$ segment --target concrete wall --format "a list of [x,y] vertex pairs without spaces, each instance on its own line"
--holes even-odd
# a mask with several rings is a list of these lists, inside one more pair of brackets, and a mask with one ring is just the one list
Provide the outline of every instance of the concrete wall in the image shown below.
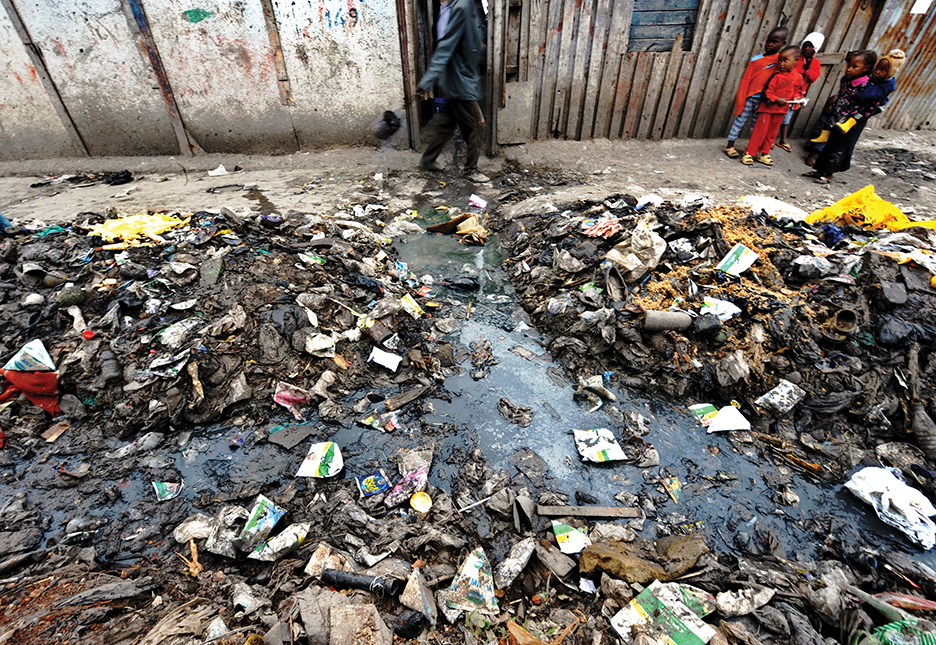
[[81,154],[81,150],[73,145],[46,92],[7,14],[0,9],[0,159],[22,159],[52,156],[69,156]]
[[[173,102],[191,140],[207,152],[284,153],[329,145],[371,143],[370,124],[386,110],[403,107],[402,71],[394,0],[139,0],[146,21],[142,28],[130,9],[130,0],[3,0],[0,10],[0,71],[0,132],[0,160],[83,154],[78,136],[92,156],[182,153],[170,108]],[[23,36],[14,27],[18,20],[40,54],[50,81],[44,84],[34,71]],[[154,52],[164,71],[166,92],[150,59]],[[146,49],[147,28],[151,34],[150,51]]]

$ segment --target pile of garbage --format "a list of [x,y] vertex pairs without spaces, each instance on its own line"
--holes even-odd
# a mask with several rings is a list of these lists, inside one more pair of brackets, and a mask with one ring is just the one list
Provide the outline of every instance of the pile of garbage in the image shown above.
[[[545,199],[535,198],[505,209],[502,236],[509,242],[511,256],[505,265],[535,326],[549,336],[549,348],[576,382],[594,374],[609,374],[615,384],[690,404],[709,431],[729,431],[732,442],[775,446],[791,466],[816,477],[842,476],[883,444],[904,443],[902,467],[932,494],[933,476],[918,472],[936,457],[936,428],[932,420],[936,356],[931,351],[936,325],[931,276],[936,273],[932,252],[936,245],[932,224],[886,219],[895,231],[857,216],[872,191],[867,189],[810,224],[800,210],[772,199],[754,198],[752,204],[708,207],[690,196],[680,204],[620,195],[575,204],[561,211]],[[584,395],[601,398],[585,386]]]
[[[445,399],[445,378],[464,373],[483,380],[495,358],[483,338],[468,348],[447,338],[473,310],[456,296],[480,288],[474,275],[420,275],[400,261],[392,239],[425,233],[414,211],[391,213],[379,194],[330,214],[185,213],[79,214],[71,227],[5,224],[0,250],[0,356],[4,356],[0,400],[0,477],[13,493],[0,506],[0,642],[52,642],[391,645],[396,638],[445,643],[541,645],[623,643],[883,643],[933,640],[936,572],[914,558],[870,544],[853,526],[817,518],[811,525],[824,557],[815,561],[787,555],[769,532],[753,531],[730,552],[716,552],[687,517],[655,523],[654,498],[679,500],[680,484],[645,440],[647,419],[616,407],[614,389],[634,389],[679,402],[710,432],[726,432],[735,449],[818,480],[845,481],[853,494],[924,549],[934,546],[936,427],[932,422],[935,314],[930,286],[936,237],[930,228],[909,225],[865,194],[817,219],[772,199],[715,207],[689,196],[680,204],[619,194],[557,206],[556,196],[540,196],[500,208],[495,218],[477,195],[463,209],[440,208],[451,220],[432,230],[484,245],[493,229],[511,254],[504,265],[532,325],[571,380],[584,407],[605,413],[613,426],[572,431],[583,469],[623,462],[639,467],[651,495],[619,492],[616,506],[602,506],[585,490],[571,496],[550,487],[545,460],[525,447],[508,458],[514,470],[495,469],[480,450],[457,448],[445,454],[436,438],[471,432],[470,423],[430,424],[428,394]],[[406,428],[417,443],[367,463],[369,473],[349,478],[338,430],[352,425],[381,436]],[[210,426],[226,432],[228,452],[269,445],[273,455],[263,482],[244,476],[199,441],[198,430]],[[223,484],[188,502],[179,463],[204,458],[206,452]],[[130,506],[113,520],[69,513],[83,497]],[[530,425],[532,410],[502,397],[498,409],[511,424]],[[56,515],[36,510],[24,487],[47,494]],[[894,231],[881,230],[870,214],[886,213]],[[142,496],[132,483],[142,471],[151,487]],[[788,489],[776,499],[777,508],[798,503]],[[433,479],[443,466],[458,475]]]

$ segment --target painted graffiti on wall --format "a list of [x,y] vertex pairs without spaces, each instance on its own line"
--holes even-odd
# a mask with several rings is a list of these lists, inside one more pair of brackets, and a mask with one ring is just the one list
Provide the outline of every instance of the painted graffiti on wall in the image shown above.
[[349,31],[355,30],[359,23],[362,9],[364,4],[364,0],[316,0],[318,7],[318,12],[322,24],[329,29],[343,29]]

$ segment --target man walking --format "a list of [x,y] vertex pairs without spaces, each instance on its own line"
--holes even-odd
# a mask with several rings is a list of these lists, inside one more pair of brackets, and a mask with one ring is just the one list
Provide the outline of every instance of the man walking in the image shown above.
[[485,183],[490,179],[478,171],[477,166],[483,138],[485,121],[478,102],[480,98],[480,73],[482,45],[482,34],[474,0],[442,0],[437,24],[438,43],[428,68],[418,87],[417,97],[424,100],[433,88],[447,99],[445,107],[436,117],[437,131],[421,158],[420,167],[426,170],[441,171],[445,168],[437,162],[437,157],[458,126],[467,145],[464,169],[466,178],[475,183]]

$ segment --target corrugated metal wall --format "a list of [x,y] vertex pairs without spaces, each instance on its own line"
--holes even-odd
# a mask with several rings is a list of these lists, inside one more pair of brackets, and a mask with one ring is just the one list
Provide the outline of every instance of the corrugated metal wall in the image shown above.
[[936,38],[936,3],[931,4],[926,14],[913,15],[908,12],[912,3],[888,2],[874,31],[870,42],[879,53],[885,53],[891,49],[898,48],[904,50],[907,56],[906,63],[897,76],[897,89],[883,114],[879,118],[881,127],[896,129],[936,129]]
[[[837,91],[845,53],[872,44],[872,31],[885,6],[885,0],[701,0],[690,47],[684,52],[682,37],[675,39],[671,51],[628,51],[634,0],[493,0],[491,7],[490,95],[494,96],[497,143],[502,145],[537,139],[637,138],[656,139],[676,137],[715,138],[725,136],[730,125],[737,86],[751,56],[761,52],[768,33],[780,24],[790,28],[789,44],[799,44],[808,33],[819,30],[827,39],[818,57],[822,65],[822,75],[809,91],[810,104],[798,115],[791,132],[798,134],[809,127],[828,96]],[[921,56],[913,72],[919,86],[930,90],[914,109],[932,114],[935,60]],[[917,113],[908,116],[909,100],[893,106],[888,123],[917,128],[921,120]],[[922,40],[936,41],[932,34],[922,37],[934,19],[935,8],[925,20],[911,21]],[[901,16],[909,10],[910,2],[887,0],[888,15]],[[685,11],[692,7],[692,0],[666,0],[667,7]],[[498,44],[519,42],[518,50]],[[651,0],[638,0],[638,9]]]

